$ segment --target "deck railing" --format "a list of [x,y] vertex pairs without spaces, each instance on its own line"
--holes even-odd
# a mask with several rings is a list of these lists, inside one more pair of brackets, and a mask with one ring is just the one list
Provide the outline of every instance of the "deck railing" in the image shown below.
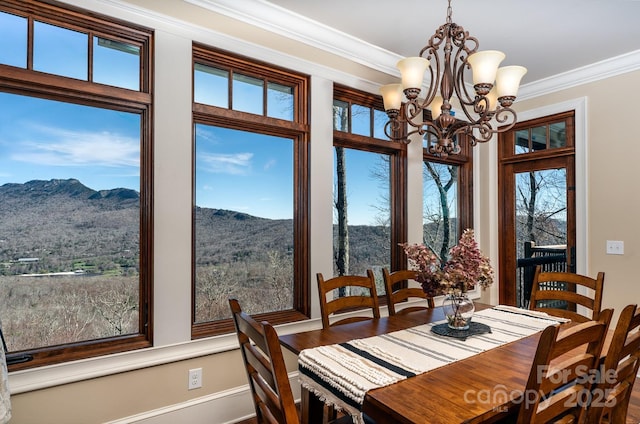
[[[540,265],[543,271],[566,272],[575,272],[575,270],[567,267],[567,245],[536,246],[534,242],[525,242],[524,247],[524,258],[517,258],[516,278],[517,276],[516,291],[516,301],[518,307],[528,308],[536,265]],[[549,289],[555,288],[559,290],[566,289],[561,285],[564,283],[549,283]],[[571,261],[572,265],[575,262]]]

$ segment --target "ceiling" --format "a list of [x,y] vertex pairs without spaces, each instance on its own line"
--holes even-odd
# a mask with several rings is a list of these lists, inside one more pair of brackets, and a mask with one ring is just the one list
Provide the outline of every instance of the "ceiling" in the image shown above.
[[[507,53],[502,65],[523,65],[529,69],[522,81],[523,85],[570,72],[595,63],[634,52],[628,60],[638,61],[640,50],[640,0],[452,0],[452,21],[460,25],[479,40],[481,50],[500,50]],[[378,55],[363,60],[374,63],[382,57],[416,56],[437,28],[445,22],[447,6],[446,0],[293,0],[244,0],[229,2],[235,8],[247,5],[242,11],[244,21],[269,22],[268,26],[278,32],[290,31],[288,35],[329,50],[334,49],[344,56],[350,54],[358,58],[367,58],[367,50]],[[395,61],[379,67],[394,69]],[[199,0],[208,3],[220,3],[220,0]]]

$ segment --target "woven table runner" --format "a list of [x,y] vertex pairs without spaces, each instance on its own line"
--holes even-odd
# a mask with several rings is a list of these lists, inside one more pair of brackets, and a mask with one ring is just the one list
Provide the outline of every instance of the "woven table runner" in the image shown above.
[[353,340],[349,342],[307,349],[300,352],[298,360],[301,385],[316,395],[324,402],[352,415],[355,423],[362,423],[361,407],[367,391],[392,384],[404,379],[423,373],[536,333],[551,325],[559,325],[567,320],[542,313],[501,305],[474,313],[473,321],[488,325],[492,332],[460,339],[433,334],[431,326],[442,323],[442,321],[422,325],[382,335]]

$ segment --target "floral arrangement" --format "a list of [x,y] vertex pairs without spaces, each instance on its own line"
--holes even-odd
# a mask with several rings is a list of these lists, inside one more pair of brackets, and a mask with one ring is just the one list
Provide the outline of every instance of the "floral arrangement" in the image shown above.
[[430,296],[434,296],[457,292],[465,292],[472,289],[478,284],[484,289],[493,283],[493,269],[487,257],[482,254],[474,238],[474,231],[470,229],[465,229],[458,243],[449,250],[449,258],[445,263],[428,247],[423,244],[401,244],[413,268],[419,271],[416,281],[420,283],[425,293]]

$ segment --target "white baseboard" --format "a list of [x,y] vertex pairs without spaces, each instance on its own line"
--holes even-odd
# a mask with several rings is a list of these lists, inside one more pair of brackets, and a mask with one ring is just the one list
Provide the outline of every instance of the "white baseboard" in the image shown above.
[[[104,424],[172,424],[179,423],[202,424],[232,424],[255,416],[255,412],[248,384],[242,386],[175,404],[108,422]],[[288,374],[295,399],[300,399],[300,385],[298,379],[298,372]]]

